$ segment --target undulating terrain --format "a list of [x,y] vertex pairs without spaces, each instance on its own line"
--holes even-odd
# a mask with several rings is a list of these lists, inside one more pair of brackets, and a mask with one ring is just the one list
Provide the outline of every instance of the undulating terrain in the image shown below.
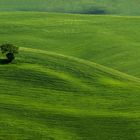
[[[140,17],[130,15],[139,15],[138,5],[138,1],[135,0],[136,8],[132,7],[133,2],[129,1],[120,0],[116,3],[112,0],[103,1],[97,2],[97,0],[79,0],[78,2],[71,0],[69,2],[60,0],[47,1],[43,0],[38,1],[14,0],[11,4],[11,0],[0,0],[0,35],[0,43],[12,43],[20,48],[19,53],[11,64],[5,64],[2,55],[0,55],[0,140],[140,140],[140,42],[139,38],[140,34]],[[51,13],[45,11],[64,12],[78,13],[80,14]],[[92,12],[86,12],[90,6],[94,8]],[[96,8],[102,8],[107,12],[103,12]],[[108,14],[106,15],[91,15],[93,14]],[[129,15],[127,16],[117,16],[119,15]],[[115,7],[107,4],[115,5]],[[126,11],[125,7],[129,7]]]

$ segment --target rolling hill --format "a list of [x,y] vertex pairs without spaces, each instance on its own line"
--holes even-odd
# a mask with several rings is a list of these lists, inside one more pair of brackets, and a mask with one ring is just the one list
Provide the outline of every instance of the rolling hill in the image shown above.
[[139,23],[140,17],[106,16],[100,16],[63,14],[32,12],[0,12],[0,42],[10,42],[20,47],[20,52],[15,61],[10,64],[4,64],[1,58],[0,63],[0,139],[5,140],[25,139],[36,140],[124,140],[140,140],[140,114],[139,110],[140,104],[140,71],[139,62],[140,52],[139,41],[140,27]]
[[140,93],[140,79],[133,77],[89,61],[59,54],[35,49],[26,48],[22,47],[20,55],[14,63],[7,65],[0,65],[0,102],[1,106],[0,111],[1,112],[0,119],[0,139],[12,140],[19,139],[29,139],[60,140],[87,140],[91,139],[100,140],[139,140],[140,118],[139,109],[140,101],[139,103]]
[[140,60],[140,43],[139,39],[140,33],[140,17],[132,17],[110,16],[92,16],[82,15],[60,14],[45,13],[35,12],[12,12],[10,13],[0,13],[0,20],[1,18],[0,27],[0,32],[1,36],[0,40],[1,44],[4,42],[13,42],[16,46],[21,46],[40,49],[54,52],[84,59],[92,61],[112,68],[137,77],[140,77],[140,66],[139,68]]
[[139,11],[140,5],[139,7],[140,0],[99,0],[58,0],[0,0],[0,10],[3,11],[47,11],[56,12],[75,13],[94,14],[110,14],[129,15],[140,15],[140,9]]

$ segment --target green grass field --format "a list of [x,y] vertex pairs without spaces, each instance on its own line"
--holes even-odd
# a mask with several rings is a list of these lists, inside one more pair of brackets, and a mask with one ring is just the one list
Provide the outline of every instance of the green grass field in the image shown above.
[[28,12],[0,12],[0,43],[9,42],[14,44],[20,47],[20,52],[13,63],[9,64],[3,64],[1,55],[0,66],[0,140],[87,140],[139,140],[140,138],[140,76],[140,46],[139,38],[140,32],[140,17],[102,16],[80,15],[50,13]]
[[17,12],[15,13],[0,13],[0,31],[1,35],[0,39],[0,43],[7,42],[11,42],[17,46],[34,48],[58,53],[76,57],[84,59],[98,63],[112,68],[134,76],[140,77],[140,66],[139,68],[140,60],[140,44],[139,40],[140,32],[140,17],[130,17],[108,16],[97,16],[77,15],[59,14],[43,13],[33,12],[29,13],[23,12]]

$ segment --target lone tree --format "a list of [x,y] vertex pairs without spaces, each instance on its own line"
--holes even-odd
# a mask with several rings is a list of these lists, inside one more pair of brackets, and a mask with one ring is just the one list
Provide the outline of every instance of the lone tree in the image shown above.
[[9,62],[12,62],[15,58],[15,54],[17,54],[19,49],[19,48],[13,45],[14,44],[10,44],[4,43],[6,44],[2,44],[0,47],[2,54],[4,54],[7,58]]

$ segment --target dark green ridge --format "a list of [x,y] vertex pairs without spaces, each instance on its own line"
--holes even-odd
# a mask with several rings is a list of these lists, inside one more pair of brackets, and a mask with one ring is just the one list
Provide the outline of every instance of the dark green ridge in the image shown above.
[[139,11],[140,5],[139,7],[140,0],[0,0],[0,11],[28,11],[51,12],[56,12],[71,13],[90,14],[101,14],[106,15],[104,14],[130,15],[140,15],[140,9]]

